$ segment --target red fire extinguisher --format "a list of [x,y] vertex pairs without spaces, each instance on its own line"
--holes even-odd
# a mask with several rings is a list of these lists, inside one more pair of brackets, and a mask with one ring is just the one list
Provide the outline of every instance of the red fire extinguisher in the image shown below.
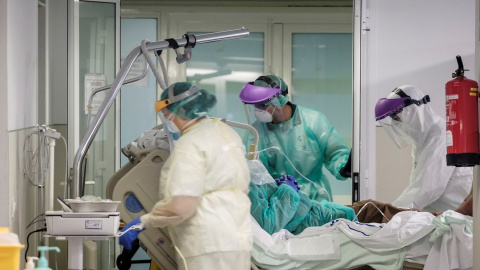
[[456,56],[458,68],[452,75],[454,79],[447,82],[445,87],[446,95],[446,125],[447,165],[450,166],[465,167],[474,166],[480,164],[479,145],[478,99],[479,95],[477,82],[464,77],[464,70],[461,56]]

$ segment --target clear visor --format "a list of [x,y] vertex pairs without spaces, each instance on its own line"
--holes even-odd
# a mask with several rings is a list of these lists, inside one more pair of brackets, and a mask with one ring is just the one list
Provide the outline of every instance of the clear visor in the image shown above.
[[397,113],[377,121],[382,125],[382,126],[387,133],[397,146],[397,147],[401,149],[406,146],[412,143],[412,139],[408,134],[406,125],[403,122],[401,113]]
[[281,107],[280,102],[277,96],[276,96],[271,99],[265,103],[251,104],[245,104],[244,102],[244,107],[248,124],[252,125],[255,121],[266,122],[272,122],[272,119],[269,120],[269,117],[273,118],[273,114],[276,112],[281,112]]

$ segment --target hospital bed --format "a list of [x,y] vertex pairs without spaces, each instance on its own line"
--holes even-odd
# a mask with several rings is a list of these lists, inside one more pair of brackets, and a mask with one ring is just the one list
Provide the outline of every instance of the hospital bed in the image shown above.
[[[371,269],[366,265],[371,265],[378,269],[382,269],[382,266],[388,265],[385,269],[403,269],[419,269],[423,269],[422,263],[405,261],[405,251],[396,251],[386,252],[384,256],[372,256],[381,254],[373,252],[343,236],[315,232],[314,228],[305,234],[293,236],[283,230],[271,236],[260,227],[256,221],[251,217],[254,230],[254,248],[252,252],[252,269]],[[160,149],[156,147],[141,149],[133,142],[122,149],[123,153],[130,161],[112,176],[107,185],[107,198],[118,201],[122,201],[118,208],[122,220],[127,223],[149,211],[158,200],[159,186],[158,184],[162,167],[169,155],[168,149]],[[170,270],[177,269],[177,263],[174,248],[166,228],[157,228],[144,231],[139,236],[140,247],[144,249],[153,261],[163,270]],[[328,250],[317,244],[328,242],[337,242],[336,247]],[[340,264],[334,262],[340,254],[349,258]],[[162,125],[153,128],[160,131]],[[301,247],[309,247],[308,250]],[[393,265],[398,267],[389,268]]]

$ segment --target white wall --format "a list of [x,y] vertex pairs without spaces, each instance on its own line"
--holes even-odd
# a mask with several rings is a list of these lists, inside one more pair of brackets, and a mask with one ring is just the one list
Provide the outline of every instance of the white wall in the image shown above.
[[8,128],[10,131],[33,126],[37,124],[37,69],[38,65],[37,36],[38,29],[37,25],[38,21],[37,1],[25,0],[8,0],[7,31],[8,61],[8,108],[9,112],[15,112],[8,115]]
[[37,125],[37,58],[38,2],[29,0],[0,0],[0,33],[7,28],[0,41],[0,60],[3,52],[7,56],[5,61],[0,61],[0,88],[4,95],[0,102],[0,125],[2,129],[0,136],[3,153],[0,164],[0,183],[3,191],[5,186],[8,193],[6,196],[0,196],[0,205],[8,207],[8,218],[0,221],[10,227],[11,231],[18,234],[21,242],[25,242],[25,221],[32,207],[26,204],[34,202],[29,199],[28,186],[24,180],[22,172],[23,162],[21,158],[24,138],[27,131],[20,129]]
[[[370,29],[362,37],[366,46],[366,54],[363,59],[366,67],[362,78],[365,82],[368,100],[366,100],[368,138],[363,141],[370,153],[367,162],[368,170],[377,174],[370,176],[370,180],[383,181],[388,182],[394,190],[402,189],[408,181],[411,168],[410,162],[406,160],[398,161],[399,157],[410,159],[397,150],[393,149],[380,158],[375,158],[376,148],[383,144],[393,143],[388,136],[380,136],[376,131],[384,131],[376,127],[374,116],[374,108],[377,100],[388,95],[396,86],[407,84],[415,85],[431,97],[431,104],[436,112],[445,119],[444,91],[446,82],[452,79],[451,74],[457,67],[455,55],[461,55],[466,69],[470,69],[466,76],[475,80],[475,0],[406,0],[402,1],[392,0],[366,0],[367,10],[366,26]],[[383,198],[391,198],[386,202],[395,200],[395,194],[387,194],[382,190],[376,190],[375,194],[382,194]],[[387,168],[392,168],[402,166],[401,173],[395,173]]]
[[[8,93],[7,89],[8,82],[7,69],[8,71],[7,54],[7,39],[3,38],[0,38],[0,94],[3,98],[0,101],[0,141],[2,142],[0,145],[0,152],[4,153],[8,153],[8,133],[7,129],[8,121],[7,98]],[[8,164],[8,155],[0,155],[0,184],[2,187],[0,190],[0,227],[8,227],[9,223],[9,197]],[[0,0],[0,37],[6,37],[7,35],[8,3],[7,0]]]

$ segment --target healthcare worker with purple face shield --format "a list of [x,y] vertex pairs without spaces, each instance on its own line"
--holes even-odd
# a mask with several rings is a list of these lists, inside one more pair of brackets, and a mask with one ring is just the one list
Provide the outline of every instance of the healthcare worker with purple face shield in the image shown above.
[[[344,180],[351,176],[350,161],[350,151],[346,144],[324,114],[317,110],[289,102],[287,85],[280,77],[273,75],[261,76],[254,81],[246,84],[239,95],[240,99],[245,105],[248,122],[258,131],[259,137],[258,150],[269,149],[260,153],[259,158],[273,178],[278,178],[284,175],[291,175],[297,180],[300,188],[309,198],[318,201],[332,201],[332,194],[329,181],[322,171],[325,166],[337,180]],[[253,142],[253,137],[248,133],[244,139],[244,144],[248,146]],[[304,178],[297,172],[299,172],[311,181]],[[288,160],[292,161],[293,167]],[[281,152],[275,148],[280,148]]]
[[[125,228],[142,223],[146,228],[159,227],[168,227],[169,234],[176,248],[178,269],[232,269],[245,270],[250,269],[251,252],[253,245],[253,240],[251,228],[250,201],[247,195],[250,175],[245,156],[245,149],[239,136],[233,129],[218,119],[209,118],[208,113],[216,103],[216,96],[187,82],[178,82],[164,90],[159,101],[154,105],[168,134],[172,150],[162,169],[159,184],[160,201],[154,206],[150,213],[144,215],[128,224]],[[120,237],[120,243],[126,247],[137,237],[138,231],[130,230]]]
[[417,87],[410,85],[404,85],[396,88],[385,98],[380,99],[377,103],[375,109],[376,119],[399,148],[412,144],[413,167],[411,172],[409,184],[399,197],[391,204],[395,206],[405,208],[414,208],[429,211],[440,212],[456,209],[468,195],[472,185],[472,168],[446,166],[446,127],[445,120],[436,114],[429,105],[430,97],[423,94]]

